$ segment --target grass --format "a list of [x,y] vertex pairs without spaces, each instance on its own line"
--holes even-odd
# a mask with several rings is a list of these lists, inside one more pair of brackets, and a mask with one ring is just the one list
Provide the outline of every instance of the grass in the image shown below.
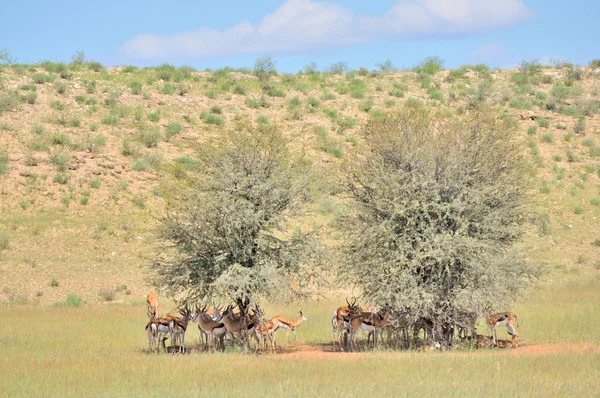
[[[0,388],[6,396],[58,395],[65,396],[123,396],[127,395],[164,396],[175,390],[184,391],[184,395],[263,396],[265,391],[288,396],[354,395],[358,391],[368,390],[379,396],[467,396],[496,394],[526,396],[556,396],[575,395],[588,396],[600,387],[599,352],[559,350],[555,353],[531,353],[519,355],[519,350],[427,353],[378,351],[357,359],[353,354],[340,353],[328,358],[286,358],[285,354],[269,355],[243,355],[232,353],[173,355],[149,355],[144,330],[146,319],[144,305],[84,305],[80,298],[69,295],[62,304],[52,307],[18,306],[26,310],[15,311],[14,305],[0,308],[0,315],[12,319],[5,326],[3,355],[0,364],[12,371],[0,373]],[[514,309],[519,317],[521,338],[527,343],[600,344],[600,336],[595,332],[600,316],[595,309],[600,305],[599,281],[542,288],[528,302]],[[267,313],[293,316],[300,307],[309,319],[297,329],[298,338],[308,344],[329,344],[332,338],[329,320],[336,303],[341,301],[310,303],[301,306],[267,307]],[[194,349],[198,344],[197,326],[193,323],[186,334],[186,345]],[[279,332],[277,338],[280,345],[285,341],[284,332]],[[353,382],[339,383],[340,374]],[[70,325],[66,329],[56,319],[60,319]],[[499,334],[504,338],[508,335],[502,329]],[[402,375],[402,383],[398,385],[398,375]]]

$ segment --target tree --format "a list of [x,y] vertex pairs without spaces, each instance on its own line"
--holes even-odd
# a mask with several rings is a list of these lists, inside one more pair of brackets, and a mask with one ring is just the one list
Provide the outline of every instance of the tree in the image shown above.
[[158,233],[162,250],[151,264],[154,285],[180,300],[199,302],[228,298],[243,306],[262,297],[277,301],[302,294],[302,289],[290,289],[309,277],[301,262],[308,251],[308,236],[298,232],[289,232],[284,221],[296,206],[307,184],[309,167],[304,158],[291,156],[288,139],[268,128],[256,129],[246,128],[239,131],[225,133],[218,145],[208,145],[200,154],[202,169],[198,176],[193,178],[168,201],[166,214],[162,219]]
[[407,337],[409,328],[415,333],[422,327],[431,329],[436,340],[450,343],[458,327],[471,328],[477,316],[491,310],[507,308],[525,288],[537,270],[520,259],[513,245],[522,237],[525,218],[525,191],[523,181],[524,164],[521,146],[513,133],[496,118],[479,113],[464,121],[434,123],[428,110],[416,107],[410,107],[396,115],[369,121],[363,131],[366,148],[348,167],[347,191],[354,200],[354,208],[343,221],[348,236],[341,273],[346,281],[361,288],[367,301],[387,308],[392,314],[397,328]]

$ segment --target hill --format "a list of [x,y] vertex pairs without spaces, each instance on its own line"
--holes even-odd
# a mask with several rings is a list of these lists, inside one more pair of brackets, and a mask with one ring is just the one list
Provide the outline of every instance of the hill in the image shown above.
[[106,68],[96,62],[67,64],[46,62],[35,65],[0,65],[0,300],[16,303],[55,303],[75,294],[88,302],[120,301],[141,302],[147,287],[142,266],[151,255],[154,245],[153,227],[172,184],[198,168],[197,152],[208,140],[218,140],[221,131],[246,123],[279,130],[292,140],[295,149],[306,151],[318,171],[311,198],[307,198],[307,213],[297,222],[308,228],[319,227],[322,239],[331,247],[342,238],[331,223],[340,206],[335,175],[340,165],[361,143],[360,126],[370,117],[377,117],[407,105],[430,107],[440,119],[460,118],[479,107],[488,107],[521,132],[530,161],[531,224],[523,248],[529,260],[546,264],[548,283],[573,278],[594,279],[600,268],[600,143],[598,115],[600,111],[600,70],[564,64],[551,69],[532,62],[512,70],[491,70],[483,65],[466,66],[453,70],[442,70],[436,59],[428,59],[410,71],[392,72],[360,70],[347,73],[317,73],[279,74],[268,71],[233,70],[199,71],[167,65],[142,69],[131,67]]

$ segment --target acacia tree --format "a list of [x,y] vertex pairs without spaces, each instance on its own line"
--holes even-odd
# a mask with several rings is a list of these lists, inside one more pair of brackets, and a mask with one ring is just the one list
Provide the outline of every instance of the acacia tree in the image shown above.
[[161,251],[151,265],[154,284],[176,298],[194,302],[204,302],[216,299],[228,298],[239,304],[241,309],[259,297],[280,300],[302,293],[301,289],[291,289],[298,281],[309,277],[301,262],[307,252],[307,236],[300,233],[289,233],[284,227],[286,218],[298,202],[299,196],[305,189],[308,178],[308,163],[300,157],[295,157],[290,153],[288,139],[268,128],[255,129],[246,128],[239,131],[226,133],[216,145],[207,145],[200,154],[202,168],[199,174],[193,178],[168,201],[166,216],[162,218],[158,234],[161,244]]
[[354,200],[354,208],[344,220],[347,236],[341,273],[344,279],[362,289],[366,300],[388,308],[394,316],[397,326],[405,331],[411,327],[415,333],[423,324],[430,325],[437,340],[450,343],[457,327],[472,327],[474,318],[488,311],[507,307],[524,289],[535,273],[535,269],[520,259],[513,245],[522,237],[525,218],[522,147],[512,132],[502,121],[481,113],[475,114],[466,120],[434,123],[428,110],[410,107],[397,115],[369,121],[363,130],[365,150],[349,163],[346,190]]

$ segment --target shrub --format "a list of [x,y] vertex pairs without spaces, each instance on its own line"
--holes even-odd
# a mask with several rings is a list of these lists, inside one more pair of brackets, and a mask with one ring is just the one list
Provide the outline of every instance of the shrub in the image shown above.
[[55,101],[50,102],[50,107],[54,109],[60,111],[64,110],[64,103],[63,103],[60,101],[55,100]]
[[100,298],[107,302],[109,302],[113,301],[116,297],[116,293],[115,289],[111,288],[107,288],[105,287],[100,290],[98,294]]
[[583,78],[583,74],[581,70],[579,68],[573,67],[569,67],[571,68],[568,68],[565,74],[564,81],[566,86],[570,87],[575,83],[573,82],[579,81]]
[[244,103],[249,107],[252,108],[259,108],[261,107],[266,108],[270,107],[270,103],[267,101],[265,97],[261,97],[260,99],[248,98],[247,97]]
[[158,146],[159,142],[162,140],[162,136],[158,127],[156,126],[143,126],[138,129],[137,135],[138,139],[145,147],[150,148]]
[[549,121],[543,118],[539,118],[537,119],[538,125],[542,128],[548,128],[549,126]]
[[317,108],[319,107],[321,103],[320,102],[317,98],[311,96],[307,98],[307,103],[310,107],[311,108]]
[[586,126],[586,122],[584,117],[582,116],[581,118],[580,116],[574,127],[574,132],[577,133],[583,133],[585,130]]
[[443,102],[444,98],[443,93],[439,90],[435,88],[432,87],[427,90],[428,96],[429,94],[430,99],[437,100],[441,102]]
[[172,122],[168,124],[167,124],[165,133],[166,137],[166,140],[168,140],[175,135],[179,134],[182,130],[182,126],[178,123]]
[[535,135],[537,132],[537,127],[535,126],[530,126],[527,131],[527,134],[530,135]]
[[87,65],[88,69],[94,72],[95,72],[99,73],[104,71],[104,67],[101,63],[93,61],[92,62],[88,62]]
[[589,201],[590,204],[594,206],[600,206],[600,198],[591,198]]
[[62,172],[64,172],[68,167],[70,160],[70,156],[62,152],[58,152],[58,153],[53,154],[50,159],[52,164],[56,167],[57,171]]
[[370,98],[366,100],[359,103],[358,105],[358,109],[362,111],[367,113],[372,109],[373,105],[373,101],[372,97],[368,97]]
[[53,76],[49,74],[39,73],[34,74],[32,78],[35,84],[44,84],[46,83],[54,80],[54,76]]
[[583,145],[587,147],[594,147],[595,145],[595,141],[593,139],[589,138],[583,141]]
[[316,148],[324,152],[328,153],[337,158],[341,158],[343,155],[343,151],[340,146],[338,141],[334,138],[329,137],[326,130],[323,126],[314,126],[314,132],[316,136]]
[[174,87],[169,83],[165,83],[160,90],[161,93],[167,95],[172,95],[175,91]]
[[574,213],[579,215],[583,213],[583,208],[579,206],[576,206],[574,209]]
[[70,294],[65,301],[64,304],[67,307],[75,307],[75,308],[79,307],[83,304],[83,300],[81,298],[74,294]]
[[552,133],[544,133],[542,136],[542,141],[548,143],[552,143],[554,141],[554,137]]
[[589,62],[589,67],[595,69],[600,68],[600,59],[594,59]]
[[53,178],[53,182],[63,185],[67,184],[70,178],[70,175],[65,173],[57,173]]
[[140,82],[134,81],[129,84],[129,85],[131,93],[135,95],[141,95],[142,93],[142,85]]
[[357,79],[353,79],[350,81],[349,88],[349,92],[352,98],[363,98],[365,94],[366,86],[365,82],[363,80]]
[[336,97],[333,93],[329,92],[324,92],[320,97],[322,101],[332,100],[336,98]]
[[208,113],[204,115],[203,119],[205,123],[215,125],[223,125],[224,123],[224,118],[221,116],[210,113]]
[[558,85],[553,86],[551,90],[550,91],[551,95],[557,99],[557,100],[561,101],[565,99],[569,96],[569,88],[561,84],[556,84]]
[[50,287],[58,287],[59,285],[59,283],[54,277],[49,284]]
[[288,103],[288,110],[292,111],[299,107],[301,105],[301,101],[299,97],[298,96],[294,96]]
[[327,71],[333,74],[340,75],[341,75],[345,74],[348,70],[348,66],[347,62],[343,61],[339,61],[330,65]]
[[158,112],[152,112],[147,115],[148,119],[149,120],[153,122],[158,122],[160,119],[161,118],[160,111],[156,111]]
[[65,94],[68,88],[68,86],[66,83],[62,82],[56,82],[54,85],[54,87],[58,94]]
[[269,79],[272,75],[276,75],[276,62],[272,58],[268,56],[263,56],[265,57],[260,57],[256,59],[253,70],[254,75],[258,77],[259,81],[265,81]]
[[133,165],[132,168],[133,170],[138,171],[143,171],[147,170],[148,166],[146,162],[143,160],[136,160]]
[[432,75],[442,70],[443,70],[444,62],[440,57],[436,56],[431,56],[433,57],[428,57],[424,59],[421,63],[413,67],[413,71],[419,73],[427,74],[428,75]]
[[10,247],[10,238],[7,232],[0,230],[0,252],[8,250]]

